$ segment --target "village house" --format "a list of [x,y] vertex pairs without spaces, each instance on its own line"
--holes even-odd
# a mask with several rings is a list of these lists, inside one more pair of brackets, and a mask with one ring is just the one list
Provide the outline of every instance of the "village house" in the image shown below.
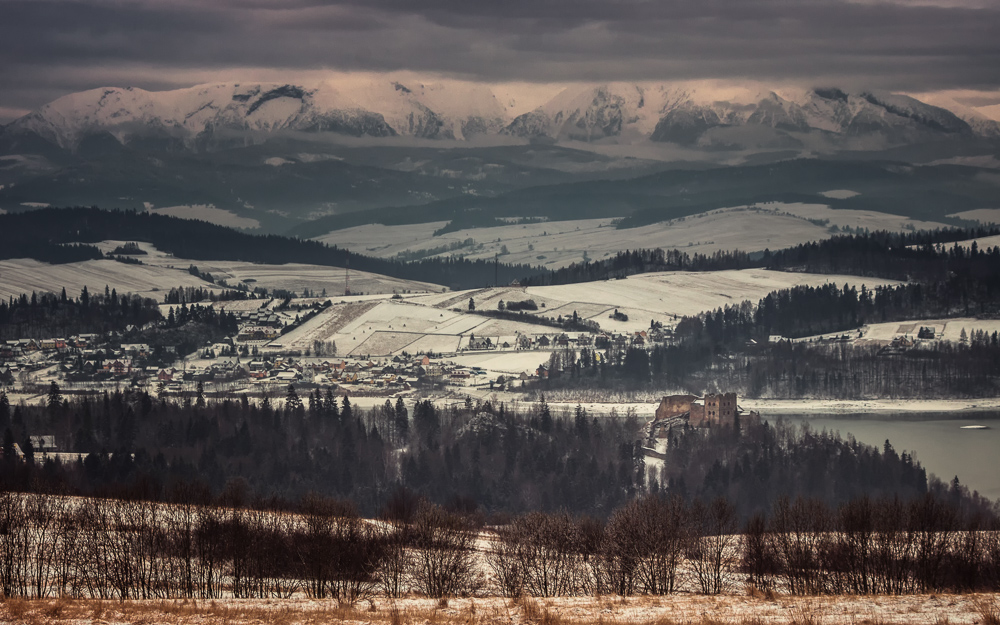
[[145,358],[152,352],[147,344],[124,344],[120,346],[123,354],[131,358]]
[[128,375],[132,371],[131,361],[117,359],[112,362],[105,364],[104,369],[111,372],[114,376],[121,376]]
[[472,350],[488,350],[494,347],[490,338],[478,338],[474,335],[470,335],[467,349]]

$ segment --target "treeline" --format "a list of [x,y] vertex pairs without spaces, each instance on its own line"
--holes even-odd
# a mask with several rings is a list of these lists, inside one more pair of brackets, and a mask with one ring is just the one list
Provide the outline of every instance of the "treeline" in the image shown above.
[[657,249],[628,250],[616,253],[612,258],[577,263],[553,270],[543,275],[526,277],[522,284],[529,286],[558,285],[613,279],[621,279],[631,275],[663,271],[716,271],[720,270],[754,268],[763,266],[761,261],[744,252],[736,251],[719,251],[709,255],[697,253],[692,255],[677,249]]
[[855,330],[864,325],[884,322],[968,316],[991,317],[1000,314],[1000,270],[995,278],[980,280],[961,280],[956,277],[934,284],[913,283],[894,286],[881,286],[871,290],[864,286],[860,290],[846,283],[842,288],[832,283],[817,287],[799,286],[770,293],[753,306],[749,301],[681,319],[676,328],[677,337],[708,341],[716,345],[739,346],[749,340],[766,341],[773,335],[795,338]]
[[552,352],[547,379],[536,383],[537,390],[573,389],[586,394],[595,389],[621,389],[644,390],[685,389],[697,393],[725,390],[749,397],[848,399],[862,397],[896,398],[993,397],[1000,391],[1000,345],[993,335],[973,331],[967,345],[942,343],[910,349],[846,343],[797,343],[785,342],[744,346],[731,350],[705,342],[689,341],[647,349],[608,350],[599,363],[590,350]]
[[782,498],[768,511],[740,524],[731,504],[724,499],[688,502],[678,497],[645,496],[617,509],[606,523],[559,514],[531,513],[495,530],[496,538],[485,556],[498,590],[506,596],[628,595],[667,595],[681,590],[709,594],[749,589],[802,595],[821,594],[894,594],[996,590],[1000,585],[1000,525],[994,512],[986,510],[964,510],[946,495],[912,499],[859,497],[832,508],[813,498]]
[[113,331],[122,331],[129,325],[141,327],[148,323],[163,319],[155,300],[131,294],[120,295],[113,289],[106,288],[103,294],[90,294],[85,286],[77,298],[68,297],[64,287],[59,295],[50,293],[23,295],[17,298],[12,297],[6,302],[0,301],[0,339],[40,338],[69,337],[73,335],[91,333],[101,334]]
[[678,497],[644,496],[617,508],[607,522],[557,513],[533,512],[484,529],[474,517],[403,495],[385,509],[378,524],[360,519],[350,503],[308,495],[295,506],[277,500],[248,500],[237,486],[217,501],[193,503],[189,493],[170,505],[131,500],[73,499],[42,494],[0,492],[0,589],[6,597],[86,597],[117,600],[154,599],[287,598],[297,595],[352,603],[378,595],[393,599],[413,591],[431,597],[485,595],[553,597],[579,595],[667,595],[683,590],[711,595],[748,588],[764,593],[867,595],[948,592],[994,592],[1000,589],[1000,523],[991,511],[965,509],[947,495],[910,499],[861,497],[833,509],[814,499],[781,499],[767,512],[740,524],[732,506],[723,499],[689,503]]
[[35,258],[49,262],[68,262],[82,258],[54,261],[49,250],[64,243],[90,243],[108,240],[146,241],[177,257],[198,260],[230,260],[272,264],[299,263],[351,268],[409,280],[423,281],[429,279],[454,289],[482,287],[493,283],[496,269],[501,284],[544,273],[546,269],[524,265],[499,264],[496,268],[492,261],[449,258],[431,258],[409,263],[364,256],[318,242],[275,235],[253,235],[201,221],[181,219],[147,212],[104,210],[96,208],[47,208],[0,215],[0,258]]
[[159,324],[143,330],[131,338],[137,342],[148,343],[156,354],[161,347],[172,346],[175,354],[187,354],[210,343],[216,343],[236,334],[239,328],[238,320],[233,313],[224,310],[218,311],[211,305],[194,304],[189,305],[183,303],[179,306],[169,308],[166,318]]
[[118,391],[99,397],[64,398],[52,388],[47,406],[10,405],[0,396],[0,422],[5,442],[26,449],[28,435],[52,434],[65,452],[81,454],[77,460],[58,465],[37,454],[24,463],[5,460],[0,487],[21,490],[40,488],[77,495],[162,500],[178,488],[219,494],[230,480],[240,476],[256,494],[297,497],[309,492],[354,501],[363,515],[377,514],[394,491],[404,487],[435,503],[488,515],[513,514],[535,510],[560,510],[602,518],[643,491],[679,496],[687,500],[727,497],[742,519],[765,509],[782,495],[812,494],[833,507],[859,495],[914,497],[933,491],[937,484],[913,458],[888,446],[880,450],[828,432],[817,433],[785,424],[746,422],[735,428],[697,429],[677,426],[667,434],[667,459],[658,465],[647,464],[644,425],[633,415],[594,418],[581,407],[571,415],[554,414],[545,402],[514,407],[486,402],[441,407],[427,400],[408,407],[400,401],[360,411],[348,399],[317,391],[300,398],[293,387],[279,408],[267,397],[258,406],[245,398],[210,401],[201,393],[178,400],[158,399],[143,392]]
[[[955,276],[940,283],[881,286],[872,290],[845,285],[802,286],[772,292],[755,304],[748,301],[680,319],[674,330],[675,344],[643,348],[608,349],[599,360],[591,350],[553,352],[549,364],[549,380],[538,385],[542,388],[585,388],[597,382],[602,387],[711,389],[724,388],[749,396],[850,398],[855,397],[989,397],[1000,391],[1000,335],[976,331],[955,344],[944,342],[892,346],[852,343],[861,325],[911,320],[955,316],[992,316],[1000,314],[1000,285],[992,278],[979,281]],[[841,343],[792,344],[782,339],[823,335],[847,336]]]
[[710,255],[698,254],[691,255],[680,250],[644,249],[620,252],[612,258],[574,264],[542,275],[527,278],[524,283],[530,285],[563,284],[621,278],[637,274],[660,271],[710,271],[757,268],[827,274],[843,274],[925,282],[941,281],[953,276],[976,279],[996,275],[1000,260],[1000,250],[965,249],[948,243],[1000,234],[1000,226],[962,229],[952,228],[914,232],[879,231],[835,236],[821,241],[803,244],[783,250],[750,254],[738,251],[720,251]]
[[171,288],[164,296],[163,303],[176,305],[197,303],[207,301],[211,302],[222,301],[245,300],[249,299],[266,298],[266,294],[241,290],[234,290],[228,289],[218,293],[209,289],[188,286]]
[[564,317],[560,314],[555,318],[539,315],[525,314],[524,309],[537,311],[537,305],[533,309],[526,306],[520,306],[525,302],[513,302],[514,308],[482,309],[478,310],[468,309],[468,313],[494,318],[561,329],[573,332],[596,332],[601,329],[597,322],[582,318],[574,311],[572,315]]

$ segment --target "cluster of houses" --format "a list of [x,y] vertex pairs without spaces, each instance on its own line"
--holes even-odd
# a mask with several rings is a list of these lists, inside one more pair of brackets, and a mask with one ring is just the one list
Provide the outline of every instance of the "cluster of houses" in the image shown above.
[[157,383],[162,383],[167,392],[184,390],[183,383],[221,383],[243,380],[249,385],[307,385],[344,387],[354,393],[394,393],[408,390],[421,383],[465,384],[482,381],[486,371],[476,368],[464,368],[445,363],[432,363],[427,355],[414,357],[397,356],[381,359],[327,359],[275,356],[243,361],[239,358],[221,360],[202,367],[188,367],[183,370],[172,368],[160,369],[156,375]]
[[519,334],[515,337],[513,346],[507,341],[495,344],[489,338],[478,338],[471,336],[465,349],[472,350],[494,349],[499,348],[508,349],[512,348],[518,351],[527,350],[559,348],[589,348],[606,349],[613,348],[626,349],[630,347],[644,347],[653,343],[669,342],[673,337],[672,329],[659,327],[654,329],[626,333],[602,332],[597,334],[583,333],[573,336],[567,333],[529,335]]
[[[0,344],[0,385],[12,386],[20,374],[42,371],[54,371],[67,380],[79,382],[132,378],[140,379],[154,377],[158,371],[158,367],[147,365],[153,351],[148,344],[116,343],[115,337],[98,334],[82,334],[66,338],[25,339],[7,340]],[[174,352],[172,347],[164,347],[164,354],[169,355]]]
[[37,353],[46,353],[53,355],[72,353],[76,350],[87,350],[101,340],[101,335],[93,334],[82,334],[66,338],[57,337],[53,338],[37,339],[32,338],[7,340],[0,347],[0,359],[6,361],[22,359]]

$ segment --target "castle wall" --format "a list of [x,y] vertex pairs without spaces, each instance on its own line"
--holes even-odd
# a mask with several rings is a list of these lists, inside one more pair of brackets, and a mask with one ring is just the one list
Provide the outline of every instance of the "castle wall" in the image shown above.
[[656,411],[655,416],[657,420],[678,416],[692,410],[693,402],[698,401],[698,397],[691,395],[672,395],[663,397],[659,406]]

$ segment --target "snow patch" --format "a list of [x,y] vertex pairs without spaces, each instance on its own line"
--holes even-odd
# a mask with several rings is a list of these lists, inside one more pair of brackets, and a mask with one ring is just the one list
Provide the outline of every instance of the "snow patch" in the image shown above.
[[[977,221],[984,224],[1000,224],[1000,209],[976,209],[955,213],[947,216],[951,217]],[[978,243],[981,250],[982,248],[982,243]]]
[[861,195],[860,193],[853,191],[840,189],[842,190],[832,190],[820,192],[820,195],[832,199],[847,199]]
[[227,210],[217,208],[213,205],[183,205],[179,206],[156,208],[147,208],[148,212],[158,214],[176,217],[184,219],[200,220],[219,225],[230,227],[248,229],[256,229],[260,227],[259,221],[253,218],[241,217]]

